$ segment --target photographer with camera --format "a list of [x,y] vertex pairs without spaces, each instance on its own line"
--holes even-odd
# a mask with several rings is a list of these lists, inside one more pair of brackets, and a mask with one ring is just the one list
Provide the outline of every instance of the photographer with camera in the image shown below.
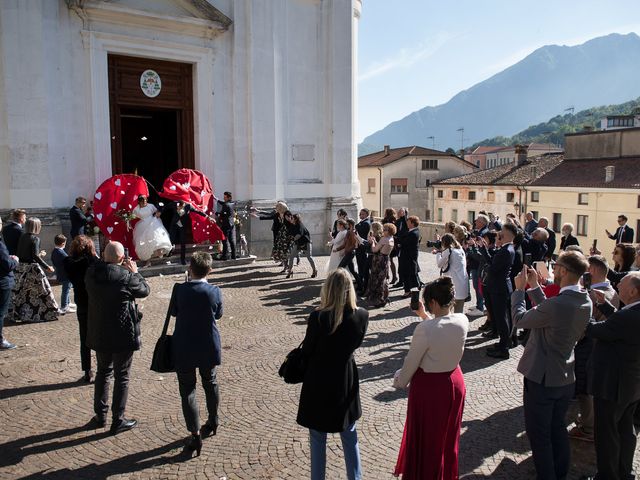
[[115,377],[113,393],[111,434],[129,430],[137,425],[137,420],[124,418],[128,392],[129,377],[134,351],[140,350],[140,321],[142,316],[138,311],[135,299],[147,297],[151,291],[146,281],[138,272],[136,263],[128,257],[122,244],[118,242],[110,242],[105,248],[104,261],[97,261],[89,266],[85,278],[85,283],[88,296],[87,336],[86,341],[87,347],[96,351],[97,369],[95,380],[94,407],[95,415],[88,424],[89,428],[101,428],[105,426],[108,409],[108,384],[111,377]]
[[459,242],[450,234],[445,234],[442,238],[442,247],[439,251],[434,249],[432,253],[436,254],[436,260],[437,264],[440,269],[440,275],[449,276],[452,280],[455,288],[454,307],[454,313],[463,313],[465,300],[469,292],[469,280],[466,265],[466,256]]

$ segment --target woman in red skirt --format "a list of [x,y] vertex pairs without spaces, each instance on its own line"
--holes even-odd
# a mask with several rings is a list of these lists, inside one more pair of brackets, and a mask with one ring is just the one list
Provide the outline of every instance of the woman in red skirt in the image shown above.
[[441,277],[425,286],[422,302],[416,312],[423,320],[415,329],[410,348],[401,370],[395,373],[394,384],[395,388],[406,388],[410,383],[407,414],[402,442],[394,474],[405,480],[447,480],[458,479],[458,456],[460,429],[462,419],[466,389],[459,363],[463,353],[469,322],[464,314],[451,312],[455,296],[452,280],[448,277]]

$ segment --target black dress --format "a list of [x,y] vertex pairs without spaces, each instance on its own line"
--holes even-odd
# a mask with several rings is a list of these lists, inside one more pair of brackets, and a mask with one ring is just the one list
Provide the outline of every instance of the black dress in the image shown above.
[[309,363],[302,386],[297,421],[301,426],[322,432],[333,433],[346,431],[347,427],[359,419],[362,413],[359,392],[359,377],[353,353],[361,344],[367,329],[369,312],[361,307],[354,311],[346,308],[342,322],[333,334],[330,334],[330,313],[315,311],[310,315],[303,347]]

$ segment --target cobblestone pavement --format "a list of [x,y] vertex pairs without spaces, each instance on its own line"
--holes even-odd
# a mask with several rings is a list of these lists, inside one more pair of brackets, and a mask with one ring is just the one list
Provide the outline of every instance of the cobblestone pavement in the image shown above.
[[[140,303],[143,310],[143,349],[135,354],[127,414],[141,421],[137,428],[114,437],[105,429],[86,431],[83,426],[92,416],[92,386],[80,383],[77,323],[72,313],[53,323],[5,327],[6,336],[20,347],[0,355],[0,478],[51,478],[70,479],[123,478],[298,479],[309,478],[308,433],[295,423],[299,386],[286,385],[276,374],[284,355],[303,339],[306,318],[318,298],[322,278],[312,279],[305,258],[292,279],[287,280],[271,262],[261,261],[249,266],[224,268],[213,273],[212,281],[222,286],[226,313],[220,323],[223,346],[223,364],[218,375],[221,390],[220,425],[217,436],[207,439],[201,457],[182,462],[177,455],[187,434],[182,417],[175,374],[157,374],[148,370],[153,347],[161,329],[172,285],[180,276],[151,278],[152,294]],[[462,478],[528,479],[535,473],[524,428],[521,400],[521,377],[515,370],[522,347],[513,350],[510,361],[497,362],[484,355],[485,340],[476,331],[483,319],[476,319],[472,324],[462,365],[468,390],[460,446],[460,470]],[[415,323],[406,300],[395,295],[392,305],[371,312],[369,329],[362,348],[357,352],[364,415],[358,423],[364,472],[366,479],[391,479],[405,419],[406,394],[390,389],[392,374],[401,366]],[[594,454],[592,445],[574,441],[572,479],[592,471]],[[328,442],[327,479],[344,479],[339,437],[333,435]],[[422,254],[423,279],[434,278],[436,271],[432,255]],[[201,413],[205,415],[202,391],[198,391]],[[317,258],[321,271],[328,257]]]

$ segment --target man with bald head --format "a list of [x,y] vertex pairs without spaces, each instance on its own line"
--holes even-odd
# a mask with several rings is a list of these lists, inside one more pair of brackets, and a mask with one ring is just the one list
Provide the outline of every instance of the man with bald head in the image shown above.
[[140,349],[140,320],[142,316],[138,311],[135,299],[147,297],[150,292],[148,284],[138,272],[136,263],[125,256],[125,249],[120,242],[109,242],[104,251],[104,261],[100,261],[90,266],[86,273],[85,280],[89,303],[86,345],[97,353],[97,371],[95,379],[94,406],[95,415],[89,423],[89,427],[100,428],[105,427],[109,404],[108,384],[112,376],[115,378],[113,393],[111,435],[134,428],[138,421],[126,419],[124,415],[128,393],[129,374],[134,351]]

